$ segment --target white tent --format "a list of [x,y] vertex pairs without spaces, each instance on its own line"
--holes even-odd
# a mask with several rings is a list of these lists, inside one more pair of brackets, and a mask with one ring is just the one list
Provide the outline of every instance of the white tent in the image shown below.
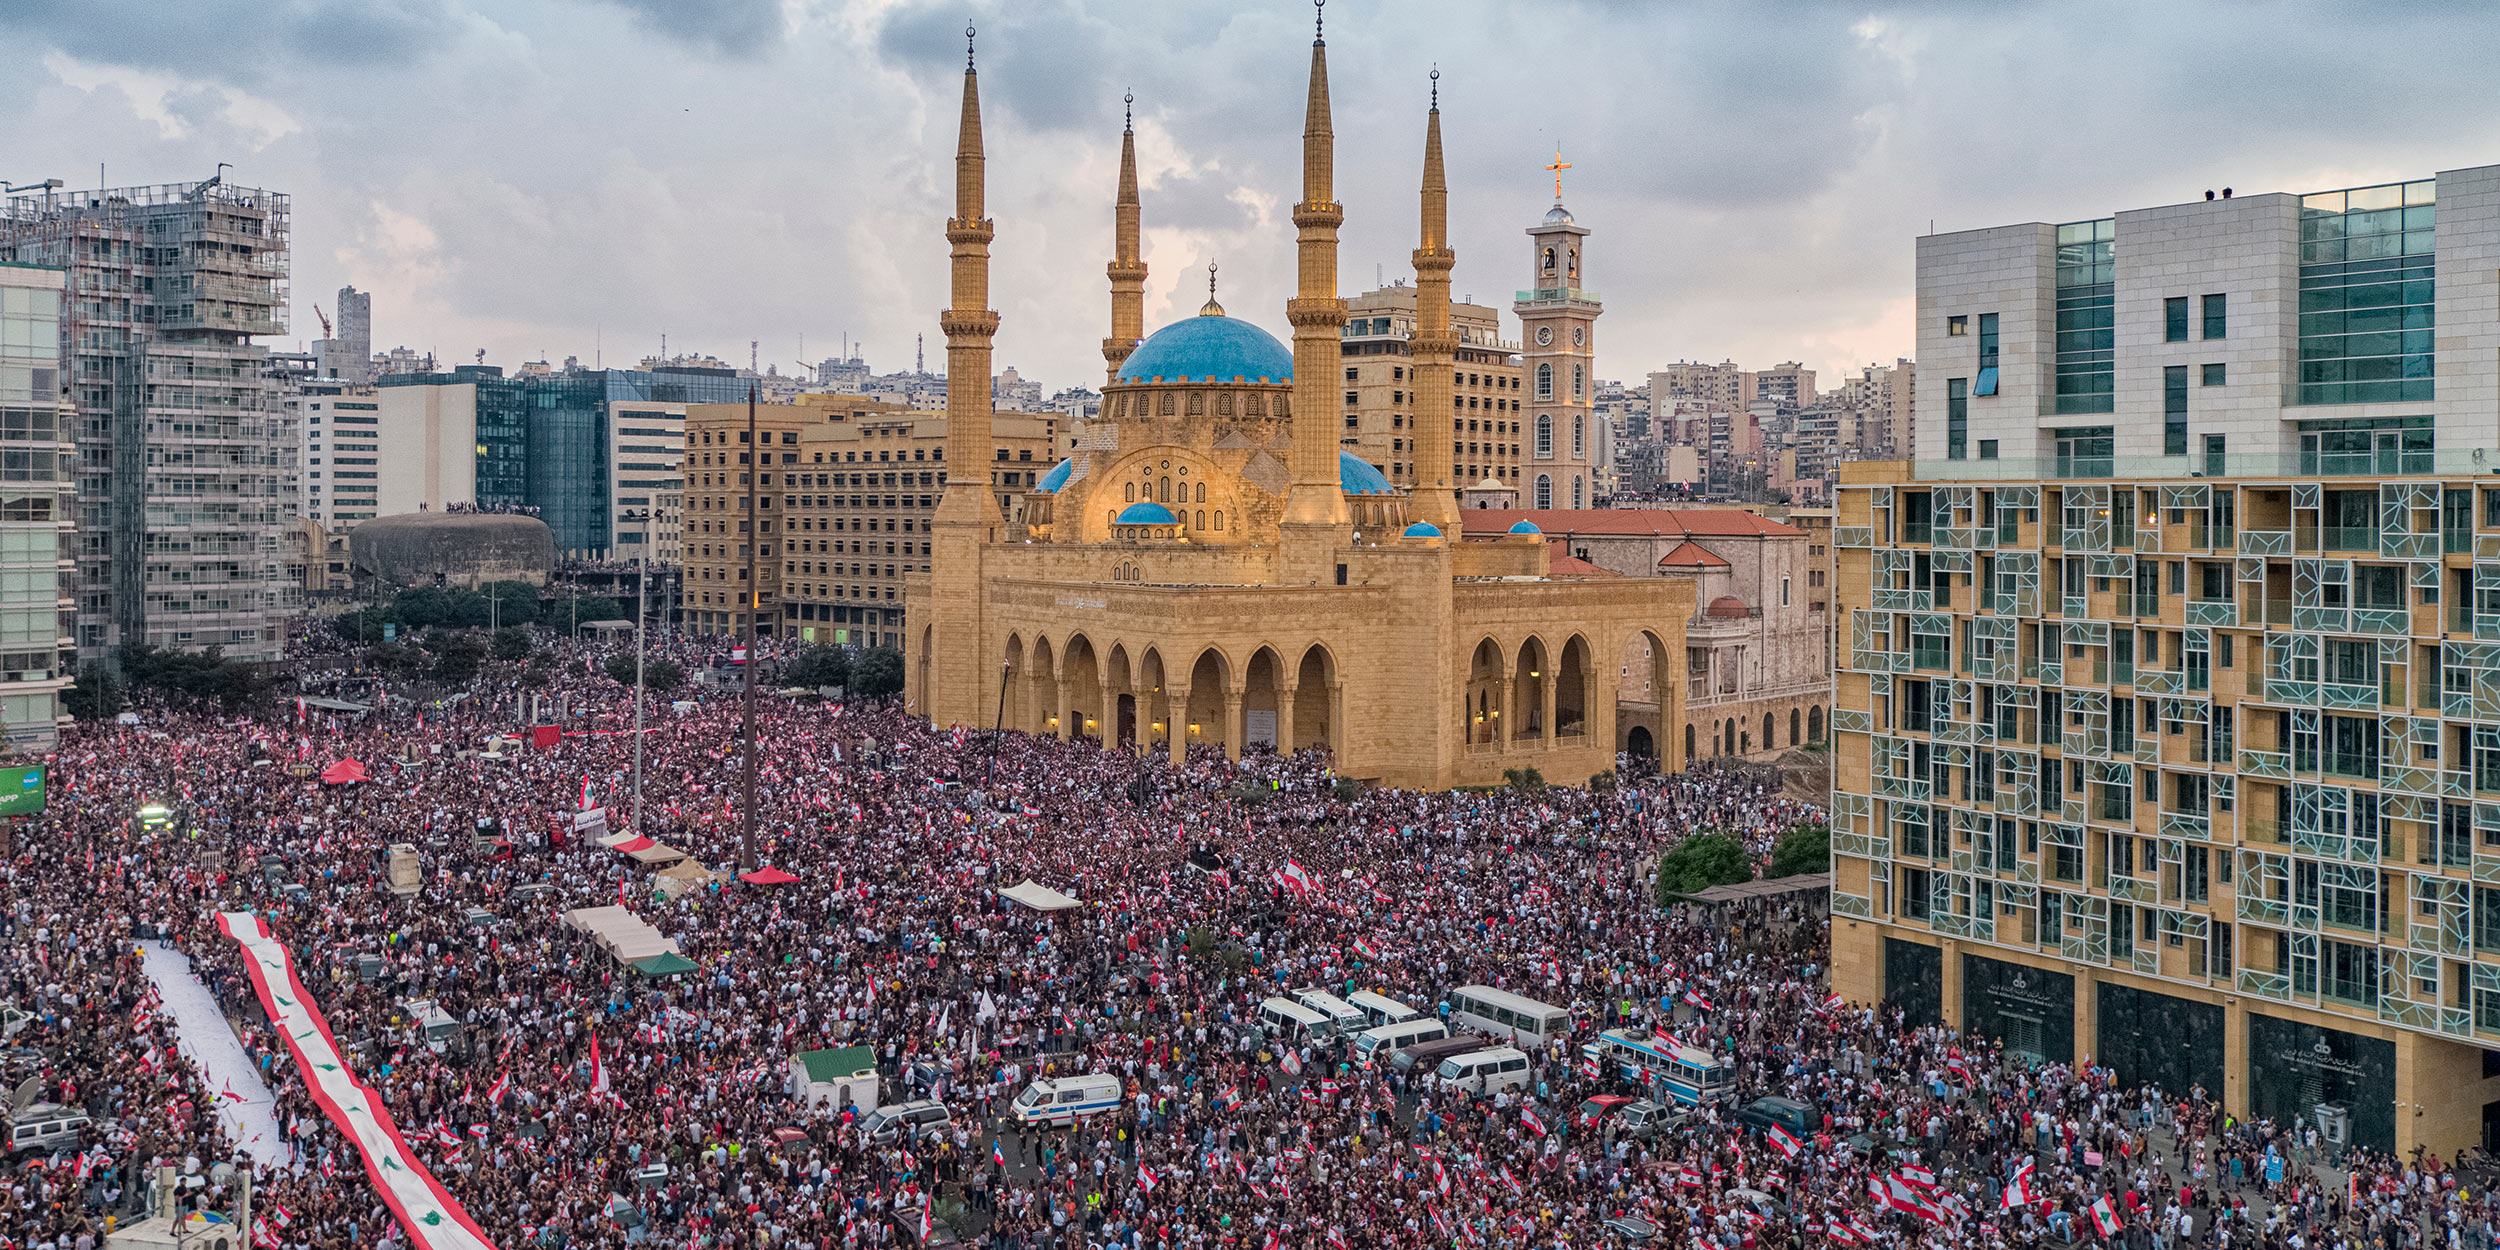
[[1046,912],[1074,909],[1082,905],[1080,900],[1034,882],[1028,878],[1014,886],[998,891],[1000,896],[1034,910]]
[[610,905],[572,910],[566,913],[565,922],[588,936],[624,965],[665,953],[678,953],[679,945],[622,906]]

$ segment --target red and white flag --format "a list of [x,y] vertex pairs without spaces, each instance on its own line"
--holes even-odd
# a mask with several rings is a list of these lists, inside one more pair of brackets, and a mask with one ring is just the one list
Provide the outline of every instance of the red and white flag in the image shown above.
[[510,1076],[507,1069],[491,1087],[488,1095],[490,1108],[497,1107],[508,1091]]
[[595,1028],[590,1031],[590,1059],[591,1071],[589,1088],[594,1095],[605,1095],[609,1089],[609,1080],[603,1064]]
[[2030,1183],[2035,1167],[2034,1161],[2026,1157],[2017,1167],[2010,1183],[2004,1191],[2003,1200],[2004,1210],[2015,1211],[2030,1205],[2033,1200]]
[[1159,1183],[1159,1179],[1151,1168],[1140,1162],[1136,1174],[1138,1186],[1142,1192],[1151,1194]]
[[2090,1213],[2095,1228],[2105,1237],[2118,1235],[2123,1223],[2111,1198],[2105,1195],[2092,1205]]
[[1296,861],[1289,859],[1277,873],[1277,879],[1297,894],[1305,894],[1317,891],[1319,887],[1307,870]]
[[1531,1107],[1523,1105],[1521,1112],[1521,1124],[1538,1138],[1543,1138],[1548,1135],[1546,1128],[1542,1121],[1536,1115]]
[[1773,1124],[1768,1127],[1766,1134],[1770,1141],[1782,1154],[1784,1158],[1795,1159],[1802,1147],[1802,1142],[1779,1125]]

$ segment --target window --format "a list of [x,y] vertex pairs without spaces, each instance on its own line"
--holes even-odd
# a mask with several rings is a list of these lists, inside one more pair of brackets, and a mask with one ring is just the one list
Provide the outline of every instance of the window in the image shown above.
[[2227,295],[2219,293],[2202,295],[2202,338],[2208,340],[2218,340],[2227,337]]
[[1541,510],[1552,508],[1552,480],[1550,475],[1541,474],[1536,478],[1534,496],[1534,507]]
[[1956,315],[1947,317],[1946,332],[1948,336],[1959,337],[1967,335],[1969,318],[1963,315]]
[[2164,456],[2185,456],[2188,452],[2187,410],[2187,370],[2185,366],[2167,366],[2164,370]]
[[1968,418],[1968,380],[1960,378],[1947,379],[1947,459],[1965,459]]
[[1989,439],[1979,440],[1979,460],[1995,460],[1999,458],[1999,440]]
[[2172,297],[2164,299],[2164,342],[2183,342],[2188,340],[2189,315],[2188,310],[2188,299],[2184,297]]
[[2429,180],[2307,195],[2302,198],[2297,401],[2304,405],[2433,399],[2435,303],[2435,183]]
[[1572,398],[1575,402],[1584,398],[1586,385],[1585,378],[1585,366],[1578,364],[1573,364]]
[[2064,224],[2058,227],[2056,265],[2056,358],[2055,411],[2059,414],[2114,412],[2114,218]]
[[1536,398],[1541,401],[1550,401],[1553,397],[1553,378],[1552,365],[1548,363],[1541,363],[1537,366],[1536,377]]
[[1979,367],[1974,394],[1980,396],[1992,396],[1997,393],[1998,385],[1999,313],[1979,314]]
[[1572,427],[1572,453],[1576,459],[1585,457],[1585,416],[1574,415]]
[[[2226,435],[2210,434],[2204,437],[2204,462],[2203,472],[2210,477],[2218,477],[2224,474],[2227,461],[2226,452]],[[2219,536],[2214,539],[2214,545],[2220,547],[2228,544],[2230,540],[2229,521],[2215,521]],[[2216,496],[2227,513],[2229,496],[2225,494]]]
[[1540,414],[1536,421],[1535,444],[1535,454],[1537,458],[1550,459],[1553,455],[1553,435],[1552,420],[1549,414]]

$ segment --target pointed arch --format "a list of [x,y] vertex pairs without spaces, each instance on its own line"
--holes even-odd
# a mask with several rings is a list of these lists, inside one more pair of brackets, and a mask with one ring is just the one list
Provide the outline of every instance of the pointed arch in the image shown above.
[[1552,733],[1548,717],[1548,694],[1552,687],[1553,669],[1550,652],[1541,638],[1531,635],[1521,643],[1512,666],[1511,704],[1516,708],[1515,723],[1509,727],[1511,741],[1544,740]]
[[1464,702],[1461,710],[1464,739],[1468,744],[1489,744],[1497,741],[1500,725],[1501,700],[1506,657],[1499,643],[1489,636],[1481,639],[1472,652],[1464,686]]
[[1819,743],[1824,742],[1825,732],[1824,709],[1818,704],[1808,709],[1807,722],[1808,742]]
[[1296,666],[1294,716],[1291,728],[1291,741],[1296,750],[1319,748],[1333,750],[1336,743],[1338,682],[1334,657],[1325,644],[1315,643],[1304,650]]
[[1584,637],[1575,633],[1566,642],[1558,659],[1554,675],[1554,711],[1553,732],[1556,737],[1578,737],[1587,733],[1592,712],[1591,695],[1593,672],[1589,645]]

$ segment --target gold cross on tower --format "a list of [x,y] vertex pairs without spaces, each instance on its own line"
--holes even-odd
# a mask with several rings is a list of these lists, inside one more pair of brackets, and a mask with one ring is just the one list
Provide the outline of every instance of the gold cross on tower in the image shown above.
[[1558,204],[1562,197],[1562,171],[1574,167],[1569,163],[1563,161],[1558,147],[1554,155],[1554,161],[1542,168],[1553,173],[1555,177],[1555,199]]

